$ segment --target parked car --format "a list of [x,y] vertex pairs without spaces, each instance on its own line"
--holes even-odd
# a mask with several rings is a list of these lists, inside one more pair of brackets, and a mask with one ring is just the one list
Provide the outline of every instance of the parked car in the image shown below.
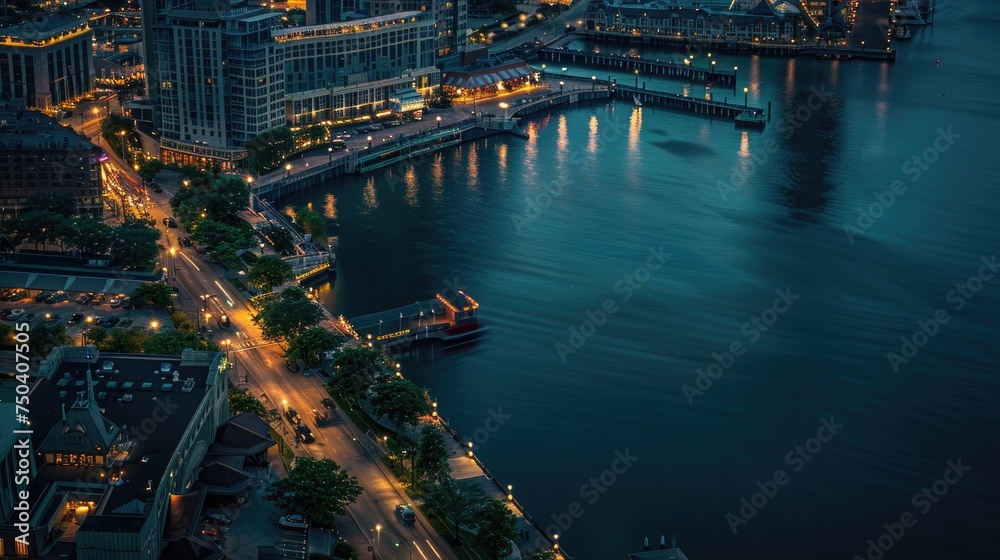
[[305,517],[298,515],[287,515],[279,518],[279,526],[287,528],[300,529],[307,529],[309,525]]
[[298,372],[300,368],[299,367],[296,361],[292,360],[286,360],[286,369],[290,372],[294,373]]
[[4,301],[17,301],[24,298],[26,294],[25,290],[21,289],[14,289],[6,292],[4,299]]
[[50,291],[42,291],[35,296],[34,299],[36,302],[40,303],[44,301],[54,293]]
[[411,506],[407,504],[398,504],[395,508],[396,517],[405,525],[411,525],[416,522],[416,518]]
[[152,188],[153,192],[157,193],[161,193],[164,191],[163,190],[156,182],[152,183]]
[[91,303],[96,304],[104,304],[106,301],[106,295],[103,293],[98,293],[92,298]]
[[28,313],[14,320],[17,322],[20,322],[29,323],[35,320],[37,316],[33,313]]
[[176,221],[173,217],[169,217],[165,219],[167,220],[166,225],[170,228],[176,228],[178,227],[178,223]]
[[99,324],[99,326],[106,328],[110,328],[115,326],[121,319],[116,315],[109,315],[109,316],[102,318]]
[[380,131],[384,129],[384,127],[380,124],[375,123],[377,124],[373,124],[369,126],[370,130],[375,131]]
[[74,301],[78,304],[82,304],[81,305],[89,303],[91,299],[91,296],[87,294],[82,294]]
[[73,313],[66,323],[70,324],[74,324],[78,323],[82,321],[84,317],[84,313]]
[[43,301],[48,304],[52,304],[67,301],[69,298],[68,294],[64,291],[60,290],[52,294]]
[[110,300],[110,304],[112,308],[117,308],[122,306],[127,298],[124,294],[119,294]]
[[321,402],[324,407],[328,409],[332,409],[335,408],[335,403],[332,398],[326,397],[328,398],[323,398]]
[[130,297],[124,297],[121,301],[121,307],[125,309],[132,309],[133,307]]

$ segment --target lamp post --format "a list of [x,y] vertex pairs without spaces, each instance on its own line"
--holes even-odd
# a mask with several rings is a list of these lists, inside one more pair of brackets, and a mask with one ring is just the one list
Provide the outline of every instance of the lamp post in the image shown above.
[[560,89],[560,93],[563,93],[564,89],[564,81],[560,81],[559,83]]
[[438,116],[436,118],[436,128],[440,129],[441,125],[441,118],[442,117]]
[[332,157],[333,149],[332,147],[328,147],[328,150],[329,162],[332,163]]
[[734,72],[733,82],[734,92],[734,94],[737,86],[738,76],[738,66],[734,66],[733,70]]
[[748,105],[748,88],[746,87],[744,87],[743,92],[744,90],[745,98],[745,107],[749,106]]
[[498,105],[504,111],[503,115],[504,121],[507,121],[508,117],[508,110],[509,106],[506,102],[502,102]]
[[545,76],[546,64],[543,63],[541,66],[542,72],[541,71],[541,75],[544,79]]
[[716,61],[712,60],[714,61],[711,61],[711,73],[714,78],[715,75],[715,69]]
[[508,501],[512,501],[513,500],[512,491],[512,485],[508,483],[507,487],[508,493],[507,492],[507,497]]
[[370,149],[372,146],[372,138],[371,136],[367,136],[367,149]]
[[596,76],[592,76],[591,81],[592,79],[592,91],[595,91],[596,89]]
[[635,82],[635,87],[638,91],[638,83],[639,71],[637,68],[634,70]]
[[286,163],[285,168],[286,174],[286,178],[290,176],[290,173],[292,166],[290,163]]

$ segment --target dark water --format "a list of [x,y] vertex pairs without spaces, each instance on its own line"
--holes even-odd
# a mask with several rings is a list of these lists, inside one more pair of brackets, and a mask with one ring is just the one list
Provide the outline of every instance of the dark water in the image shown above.
[[[447,358],[408,360],[403,370],[438,398],[442,414],[463,433],[478,433],[478,452],[542,524],[556,525],[565,549],[580,559],[619,558],[673,532],[690,558],[853,558],[903,518],[911,527],[892,527],[897,537],[883,536],[884,558],[994,558],[998,523],[998,342],[1000,279],[983,266],[1000,248],[997,135],[1000,129],[994,35],[1000,11],[993,3],[940,2],[937,22],[900,47],[896,63],[719,58],[721,64],[738,66],[752,106],[772,103],[773,119],[764,133],[735,131],[732,124],[625,103],[577,108],[530,122],[530,140],[492,139],[428,157],[414,165],[341,181],[322,192],[302,193],[286,204],[312,203],[335,215],[341,244],[339,280],[323,294],[325,303],[348,317],[415,301],[458,284],[479,300],[492,331],[476,346]],[[923,346],[894,369],[887,354],[900,353],[904,335]],[[758,482],[773,496],[751,516],[740,518],[741,498],[762,503]],[[934,485],[958,459],[969,470],[959,477]],[[690,403],[683,386],[698,387],[698,369],[711,373]],[[832,417],[837,434],[810,441]],[[510,417],[489,433],[491,410]],[[638,458],[626,468],[615,451]],[[920,322],[935,336],[916,335]],[[934,498],[913,497],[927,487]],[[820,102],[811,91],[831,92]],[[608,303],[605,321],[595,312]]]

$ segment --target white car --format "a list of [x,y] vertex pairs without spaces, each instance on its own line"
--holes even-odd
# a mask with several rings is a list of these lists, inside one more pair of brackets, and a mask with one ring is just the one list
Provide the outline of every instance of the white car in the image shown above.
[[306,529],[310,526],[304,516],[298,515],[288,515],[280,518],[278,523],[282,528]]

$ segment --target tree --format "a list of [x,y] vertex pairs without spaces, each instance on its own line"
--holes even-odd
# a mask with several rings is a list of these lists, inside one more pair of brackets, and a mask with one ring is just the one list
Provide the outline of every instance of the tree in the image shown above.
[[442,432],[436,425],[427,424],[422,427],[419,437],[416,458],[415,470],[420,473],[420,477],[424,477],[433,482],[447,478],[450,474],[450,467],[448,463],[449,454],[442,438]]
[[468,479],[457,482],[449,478],[434,488],[429,498],[430,504],[445,517],[450,519],[454,525],[454,535],[458,537],[460,525],[468,518],[474,515],[488,498],[480,486],[475,482]]
[[195,350],[211,350],[216,348],[214,344],[210,344],[204,340],[196,333],[188,331],[174,330],[165,330],[156,333],[146,339],[142,344],[142,348],[145,353],[154,354],[179,355],[187,348]]
[[114,228],[88,215],[74,218],[72,228],[74,232],[69,245],[86,254],[106,254],[112,245],[114,234]]
[[433,95],[428,103],[431,108],[442,109],[450,108],[452,105],[452,98],[439,86],[434,91]]
[[294,278],[292,267],[280,258],[273,255],[266,255],[261,257],[252,266],[247,274],[247,284],[265,291],[271,291],[274,287]]
[[419,419],[420,415],[426,412],[428,407],[424,392],[411,381],[400,377],[391,376],[373,386],[371,400],[376,416],[386,415],[396,426],[397,432],[402,432],[404,424],[413,424]]
[[327,138],[328,132],[324,126],[318,125],[307,127],[306,132],[306,136],[313,145],[317,145],[323,142]]
[[42,192],[33,194],[27,198],[23,208],[29,208],[33,211],[48,211],[53,212],[65,218],[69,218],[76,214],[77,208],[76,200],[71,192]]
[[159,308],[169,308],[173,307],[173,300],[175,293],[173,288],[165,284],[158,282],[147,282],[136,287],[130,295],[132,305],[136,307],[142,307],[147,304]]
[[494,560],[500,560],[507,557],[514,546],[512,540],[517,535],[516,518],[505,503],[495,499],[489,499],[479,509],[476,513],[473,525],[478,531],[474,542]]
[[264,495],[265,499],[274,502],[282,509],[299,513],[308,517],[313,523],[321,526],[332,527],[334,523],[334,515],[346,515],[346,506],[355,502],[363,491],[356,478],[343,471],[337,463],[328,458],[316,459],[305,457],[298,457],[287,477],[269,485]]
[[324,217],[307,207],[304,207],[295,212],[295,222],[318,243],[325,245],[328,240],[327,224]]
[[109,352],[133,353],[141,353],[148,335],[144,330],[132,329],[112,329],[110,330],[105,330],[106,336],[100,343],[93,337],[88,337],[101,350]]
[[284,125],[265,132],[250,139],[247,147],[248,151],[248,156],[245,161],[249,171],[256,174],[262,174],[277,168],[281,163],[294,148],[294,138],[290,129]]
[[163,167],[163,163],[159,160],[153,159],[148,159],[140,167],[138,173],[145,184],[146,183],[150,183],[155,180],[156,177]]
[[228,399],[228,403],[230,416],[235,416],[241,413],[246,412],[252,413],[264,420],[270,422],[278,421],[280,418],[276,410],[269,410],[265,408],[263,404],[248,391],[244,389],[230,388]]
[[343,348],[336,354],[332,365],[334,373],[331,384],[332,388],[340,389],[352,397],[357,398],[366,393],[373,383],[376,377],[383,368],[384,364],[381,351],[374,348],[360,347],[358,348]]
[[243,180],[233,177],[226,177],[213,181],[209,175],[202,173],[193,173],[188,180],[188,186],[179,190],[171,199],[170,203],[175,215],[187,229],[201,228],[204,220],[211,220],[232,226],[237,226],[242,222],[237,219],[237,214],[248,207],[249,199],[249,189]]
[[55,324],[42,324],[31,329],[31,349],[33,355],[44,357],[55,347],[69,345],[73,342],[62,323]]
[[129,217],[123,224],[115,228],[111,248],[112,264],[123,269],[137,269],[147,267],[156,261],[159,251],[157,244],[161,234],[158,230],[139,220]]
[[322,317],[322,311],[314,302],[307,297],[305,291],[298,287],[290,287],[282,291],[278,297],[266,304],[260,312],[252,318],[254,324],[261,328],[264,338],[271,341],[290,340],[308,328],[319,324]]
[[343,342],[343,338],[322,327],[309,327],[289,340],[289,347],[285,356],[293,360],[302,359],[308,367],[316,367],[320,366],[322,355],[335,348]]
[[69,234],[69,222],[65,216],[51,210],[39,209],[21,213],[17,222],[17,227],[23,239],[36,245],[41,244],[56,244],[61,242],[62,238]]

